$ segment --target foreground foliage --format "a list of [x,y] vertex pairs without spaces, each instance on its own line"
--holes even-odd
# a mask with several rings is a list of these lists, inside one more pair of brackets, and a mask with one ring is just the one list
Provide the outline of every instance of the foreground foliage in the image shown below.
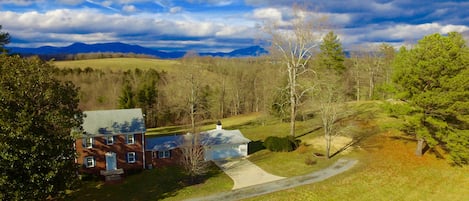
[[63,83],[55,79],[53,75],[54,68],[36,58],[28,59],[23,59],[17,56],[9,56],[2,54],[0,58],[0,159],[0,200],[43,200],[49,197],[61,196],[66,190],[71,188],[77,178],[76,172],[77,167],[74,161],[76,153],[73,147],[74,138],[70,133],[70,128],[76,127],[81,124],[81,112],[77,109],[78,105],[77,90],[74,85],[69,82]]

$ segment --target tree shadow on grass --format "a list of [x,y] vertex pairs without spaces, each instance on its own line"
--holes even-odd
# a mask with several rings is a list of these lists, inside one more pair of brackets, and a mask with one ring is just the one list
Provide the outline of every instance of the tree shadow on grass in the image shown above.
[[[179,190],[192,185],[196,185],[190,177],[184,173],[184,170],[178,166],[170,166],[161,168],[149,170],[145,170],[140,173],[126,177],[120,184],[103,185],[103,182],[85,182],[82,186],[80,190],[73,193],[66,200],[159,200],[176,196]],[[205,183],[210,178],[223,173],[216,165],[211,164],[208,173],[197,178],[197,184]]]

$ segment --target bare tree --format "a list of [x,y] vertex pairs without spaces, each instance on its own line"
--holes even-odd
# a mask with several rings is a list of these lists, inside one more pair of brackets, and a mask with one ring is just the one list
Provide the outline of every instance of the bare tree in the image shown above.
[[191,183],[197,183],[199,177],[203,175],[208,172],[209,162],[205,161],[204,154],[204,150],[203,146],[201,142],[200,133],[193,134],[189,133],[182,137],[179,148],[180,148],[181,152],[180,164],[184,169],[191,179]]
[[314,71],[308,68],[308,64],[312,58],[314,52],[320,43],[320,34],[321,36],[323,18],[321,19],[314,18],[304,7],[294,6],[293,9],[293,18],[289,23],[265,22],[263,28],[267,34],[271,35],[271,53],[274,58],[285,66],[285,70],[287,75],[288,81],[286,88],[288,89],[290,105],[290,135],[295,137],[295,120],[297,112],[297,108],[303,95],[312,88],[300,85],[299,77],[309,71]]
[[317,96],[320,108],[320,113],[323,125],[325,141],[326,145],[326,154],[327,158],[331,158],[331,146],[333,141],[335,137],[339,135],[338,129],[335,125],[335,123],[338,119],[339,112],[340,112],[343,106],[343,100],[341,94],[342,93],[335,85],[328,83],[322,83],[320,88],[317,92]]

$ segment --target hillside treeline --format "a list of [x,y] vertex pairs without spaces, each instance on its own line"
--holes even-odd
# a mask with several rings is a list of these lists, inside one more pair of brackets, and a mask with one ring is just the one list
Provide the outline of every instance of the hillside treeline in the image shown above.
[[[179,60],[179,64],[173,66],[174,70],[168,72],[155,69],[142,70],[137,66],[132,70],[115,70],[94,68],[91,62],[87,68],[62,68],[58,73],[60,79],[71,81],[80,88],[80,109],[87,110],[125,108],[139,107],[143,109],[146,115],[148,127],[153,127],[189,123],[192,115],[198,120],[207,119],[215,119],[253,112],[266,112],[288,120],[288,101],[285,94],[286,76],[281,64],[269,57],[247,58],[225,58],[203,57],[195,55],[189,55]],[[367,100],[388,98],[390,93],[386,85],[390,83],[391,70],[390,64],[396,50],[386,44],[372,50],[368,48],[362,48],[354,52],[343,62],[345,67],[339,79],[347,100]],[[301,78],[306,82],[316,80],[319,75],[324,75],[323,71],[328,71],[316,59],[308,65],[315,72]],[[307,115],[307,109],[300,110],[299,119]],[[307,95],[302,102],[311,102]],[[304,104],[299,106],[309,108],[311,104]]]

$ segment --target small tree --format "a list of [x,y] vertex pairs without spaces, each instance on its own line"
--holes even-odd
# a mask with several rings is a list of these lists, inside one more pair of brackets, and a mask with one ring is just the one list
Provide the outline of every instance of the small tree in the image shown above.
[[322,119],[326,149],[326,154],[327,158],[331,158],[331,147],[333,141],[335,137],[339,135],[340,133],[334,123],[338,120],[339,113],[343,106],[342,91],[337,90],[338,87],[330,83],[322,83],[319,88],[316,92],[317,92],[316,98],[319,103],[321,119]]
[[54,77],[55,67],[43,62],[37,58],[23,59],[18,56],[8,56],[0,53],[0,163],[0,200],[45,200],[49,197],[55,198],[65,194],[66,190],[71,189],[77,180],[77,167],[75,163],[76,153],[73,147],[74,138],[71,134],[71,129],[81,125],[82,114],[78,107],[78,89],[70,82],[62,83]]
[[209,164],[205,160],[204,150],[203,146],[201,142],[200,135],[199,133],[193,134],[189,133],[183,136],[179,146],[182,153],[180,163],[184,169],[191,179],[191,183],[197,183],[200,176],[205,175],[208,171]]

